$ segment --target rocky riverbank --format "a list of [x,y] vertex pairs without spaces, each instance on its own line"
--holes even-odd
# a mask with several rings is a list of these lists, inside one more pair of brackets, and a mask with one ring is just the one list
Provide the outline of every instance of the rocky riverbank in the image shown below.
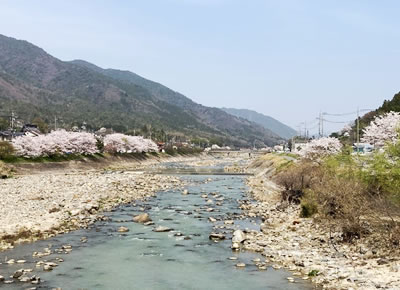
[[153,196],[156,192],[170,188],[180,186],[181,182],[174,177],[118,171],[98,172],[58,173],[57,174],[45,173],[30,175],[18,176],[9,179],[3,180],[0,189],[0,245],[0,250],[11,248],[16,243],[35,240],[49,237],[87,226],[99,219],[104,219],[102,212],[109,210],[117,205],[130,202],[136,199],[143,199]]
[[260,252],[274,268],[284,267],[292,272],[293,277],[289,277],[288,280],[294,282],[299,279],[308,279],[325,289],[400,289],[400,257],[386,255],[378,248],[369,248],[363,243],[348,244],[340,242],[340,233],[330,233],[328,229],[307,218],[300,218],[300,207],[296,205],[291,205],[281,202],[279,188],[268,178],[270,170],[263,168],[262,173],[248,179],[251,196],[257,200],[256,202],[244,201],[241,206],[247,216],[252,217],[260,217],[263,222],[260,227],[260,231],[250,231],[246,233],[246,239],[243,243],[243,249]]
[[195,166],[214,166],[219,163],[228,161],[203,154],[192,156],[167,156],[161,155],[138,158],[120,156],[107,158],[97,161],[77,161],[42,163],[23,163],[15,164],[12,168],[14,173],[12,178],[2,180],[0,191],[1,198],[0,203],[0,250],[12,248],[14,244],[26,241],[33,241],[68,232],[79,228],[86,227],[97,220],[105,219],[101,212],[107,211],[120,204],[127,203],[137,199],[143,199],[153,196],[157,192],[173,187],[178,187],[182,185],[178,178],[146,173],[149,168],[164,168],[164,162],[173,162],[189,164]]

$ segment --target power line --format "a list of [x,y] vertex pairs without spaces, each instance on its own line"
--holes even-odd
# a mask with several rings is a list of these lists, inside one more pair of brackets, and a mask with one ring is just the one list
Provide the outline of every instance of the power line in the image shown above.
[[363,112],[372,111],[374,109],[361,109],[359,110],[347,113],[331,113],[323,112],[322,115],[337,116],[346,116],[361,113],[359,112]]
[[345,121],[335,121],[324,119],[322,119],[322,121],[330,123],[333,123],[344,124],[353,122],[355,120]]

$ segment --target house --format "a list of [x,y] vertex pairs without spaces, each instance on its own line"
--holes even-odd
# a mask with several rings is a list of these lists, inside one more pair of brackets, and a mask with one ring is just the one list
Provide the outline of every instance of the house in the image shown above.
[[5,131],[0,131],[0,140],[3,141],[11,141],[16,137],[22,136],[26,135],[22,132],[13,132],[9,130]]
[[17,132],[10,130],[0,131],[0,140],[3,141],[12,141],[12,139],[17,138],[15,137],[26,136],[35,137],[41,135],[41,133],[37,126],[32,124],[25,124],[20,131],[21,132]]
[[11,141],[12,139],[12,132],[10,131],[0,131],[0,137],[1,141]]
[[30,124],[26,124],[22,127],[21,132],[25,134],[24,135],[33,137],[41,135],[41,133],[37,125]]
[[355,153],[359,153],[366,154],[373,152],[375,148],[374,145],[372,145],[368,143],[354,143],[353,145],[353,149]]

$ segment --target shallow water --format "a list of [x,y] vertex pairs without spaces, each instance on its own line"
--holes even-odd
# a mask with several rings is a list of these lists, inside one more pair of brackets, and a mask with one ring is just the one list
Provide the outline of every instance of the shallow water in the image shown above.
[[[312,289],[311,285],[300,280],[290,284],[286,279],[291,274],[285,271],[271,269],[260,271],[251,260],[256,257],[263,259],[261,255],[249,252],[232,252],[230,239],[219,242],[209,241],[209,235],[213,230],[213,224],[207,221],[210,215],[216,218],[229,216],[234,219],[239,212],[237,200],[244,198],[245,187],[243,176],[217,176],[197,175],[181,177],[188,181],[189,195],[181,195],[182,189],[159,193],[156,197],[143,202],[122,206],[107,214],[112,220],[97,223],[87,230],[81,230],[36,243],[21,245],[10,251],[0,253],[0,262],[10,258],[28,260],[26,264],[0,265],[0,274],[7,277],[14,271],[21,268],[33,268],[36,275],[40,276],[43,281],[40,285],[40,289],[50,289],[54,287],[60,287],[64,289],[279,289]],[[132,216],[141,212],[148,212],[156,225],[162,225],[175,229],[170,232],[157,233],[152,231],[154,226],[146,226],[132,222]],[[53,251],[65,244],[71,244],[73,250],[68,254],[53,254],[41,259],[32,257],[33,251],[42,251],[50,244]],[[52,272],[45,272],[34,266],[38,260],[54,261],[57,257],[64,259]],[[234,227],[258,229],[257,221],[245,220],[235,220]],[[3,289],[27,289],[33,285],[16,282],[8,285],[0,284]],[[212,191],[225,198],[221,206],[217,206]],[[122,234],[115,231],[121,226],[127,226],[130,231]],[[214,204],[206,204],[206,200],[200,196],[207,193]],[[244,262],[248,266],[239,269],[234,266],[239,262]],[[89,238],[85,244],[79,240],[83,237]],[[214,207],[213,213],[205,210],[209,207]],[[238,260],[228,260],[232,256],[237,256]],[[225,229],[229,239],[231,230]],[[183,236],[175,236],[179,232]]]

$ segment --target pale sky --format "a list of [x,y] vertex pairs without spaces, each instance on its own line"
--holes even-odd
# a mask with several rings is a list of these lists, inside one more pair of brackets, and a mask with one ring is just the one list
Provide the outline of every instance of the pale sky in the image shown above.
[[[386,99],[391,99],[400,89],[399,79],[400,55],[400,1],[378,1],[358,0],[328,1],[206,0],[79,0],[58,1],[54,0],[0,0],[0,34],[26,40],[41,47],[54,56],[62,60],[83,59],[105,68],[114,68],[128,70],[165,85],[204,105],[218,107],[229,107],[253,109],[276,118],[296,129],[301,121],[313,122],[320,112],[341,113],[356,111],[357,107],[364,108],[376,108]],[[355,115],[343,117],[328,117],[334,121],[345,121],[354,119]],[[334,130],[341,125],[326,127]]]

